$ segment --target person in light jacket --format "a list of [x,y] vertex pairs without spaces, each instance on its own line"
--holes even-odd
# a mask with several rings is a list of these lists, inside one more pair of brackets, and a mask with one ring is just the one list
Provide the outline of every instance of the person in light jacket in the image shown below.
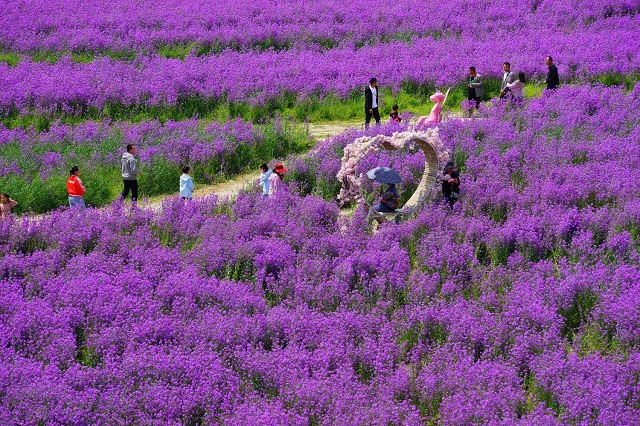
[[[481,75],[476,72],[476,68],[472,65],[469,69],[467,85],[468,87],[468,99],[473,105],[474,103],[477,110],[481,101],[484,95],[483,79]],[[470,109],[470,113],[472,112]]]
[[132,202],[136,204],[138,196],[138,187],[137,176],[139,172],[136,161],[134,156],[136,152],[136,146],[132,144],[128,144],[126,147],[126,151],[121,158],[121,170],[124,187],[122,194],[122,200],[126,199],[130,190],[132,195]]
[[179,181],[180,189],[180,196],[185,200],[191,200],[193,197],[193,192],[195,188],[194,183],[190,174],[190,167],[185,165],[182,169],[182,173],[183,173],[180,177]]
[[518,75],[518,79],[515,82],[508,84],[505,88],[506,93],[511,93],[512,101],[522,101],[524,96],[524,87],[526,80],[524,72],[520,72]]
[[85,209],[86,207],[83,196],[87,192],[82,182],[79,177],[80,172],[78,166],[73,166],[70,170],[70,176],[66,183],[68,195],[69,206],[72,208],[76,207],[81,209]]
[[262,188],[262,196],[266,198],[269,194],[269,179],[273,172],[269,169],[267,163],[260,164],[260,169],[261,173],[259,179],[259,184]]
[[504,99],[508,92],[505,90],[509,84],[514,83],[517,79],[516,74],[511,71],[510,64],[509,62],[503,62],[503,73],[500,91],[500,99]]

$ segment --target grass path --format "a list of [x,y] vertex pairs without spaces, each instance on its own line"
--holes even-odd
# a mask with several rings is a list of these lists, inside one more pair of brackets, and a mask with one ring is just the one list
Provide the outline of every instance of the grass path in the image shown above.
[[[236,196],[245,189],[252,187],[259,175],[258,170],[237,175],[230,179],[225,181],[208,185],[197,185],[194,194],[194,199],[203,198],[208,196],[214,194],[220,197],[227,197],[231,198]],[[318,140],[322,140],[342,132],[351,127],[359,127],[363,123],[346,121],[345,122],[309,123],[306,126],[310,136]],[[163,200],[177,195],[177,193],[173,195],[164,195],[149,197],[143,207],[157,212],[161,210]]]

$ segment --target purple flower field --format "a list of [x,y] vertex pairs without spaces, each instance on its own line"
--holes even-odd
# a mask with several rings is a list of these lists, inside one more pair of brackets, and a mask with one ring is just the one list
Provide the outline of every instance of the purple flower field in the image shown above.
[[[0,425],[556,425],[640,425],[640,85],[639,2],[632,0],[419,1],[389,2],[269,1],[114,1],[20,0],[4,3],[0,19],[0,176],[0,189],[20,202],[13,215],[0,220]],[[338,175],[345,147],[359,137],[411,130],[412,112],[403,106],[403,123],[350,129],[310,146],[310,135],[283,117],[295,106],[314,117],[312,108],[334,108],[345,120],[371,75],[409,102],[434,85],[454,87],[451,110],[438,126],[439,138],[460,172],[461,193],[452,210],[437,194],[413,217],[371,228],[364,207],[340,208]],[[168,196],[157,209],[113,202],[121,188],[119,158],[127,142],[138,145],[141,195],[177,193],[180,165],[189,164],[198,185],[266,162],[285,161],[287,192],[263,199],[257,187],[230,199],[212,195],[190,201]],[[489,100],[470,118],[456,116],[467,66],[474,64],[487,79],[489,98],[499,82],[502,61],[508,60],[534,84],[545,78],[544,56],[555,56],[562,84],[558,90],[528,93],[523,103]],[[401,174],[400,199],[405,202],[417,185],[424,167],[424,154],[412,145],[403,150],[365,154],[354,168],[359,174],[377,166],[390,166]],[[64,207],[66,170],[75,163],[82,169],[89,206],[106,206],[79,211]],[[368,181],[364,191],[373,197],[379,186]],[[29,210],[48,214],[19,216]]]
[[[0,241],[0,419],[3,424],[306,424],[637,424],[640,420],[640,200],[639,92],[612,88],[567,87],[521,106],[497,103],[481,110],[478,120],[447,120],[441,127],[442,140],[462,169],[462,197],[452,213],[441,204],[428,204],[416,218],[398,225],[386,223],[377,234],[367,230],[362,209],[347,218],[333,201],[287,194],[268,200],[253,194],[240,195],[236,201],[167,199],[160,214],[114,206],[81,214],[61,210],[39,221],[15,220],[1,222]],[[341,136],[321,143],[308,159],[327,173],[339,165]],[[409,170],[419,159],[395,157],[396,168]]]
[[[263,2],[247,5],[245,14],[236,14],[237,2],[183,4],[174,0],[163,1],[150,12],[145,2],[118,1],[113,7],[87,1],[83,7],[60,0],[52,2],[30,1],[12,3],[0,22],[0,43],[6,52],[99,52],[90,63],[77,63],[65,56],[54,64],[33,61],[27,56],[14,67],[0,61],[0,116],[27,112],[81,114],[88,109],[102,110],[105,106],[178,106],[192,97],[263,105],[270,100],[323,98],[330,94],[343,99],[357,91],[375,74],[382,85],[399,91],[404,83],[414,85],[456,85],[463,82],[467,67],[473,64],[487,77],[500,78],[502,60],[511,60],[516,71],[524,71],[529,78],[540,79],[546,71],[542,60],[547,54],[556,57],[563,82],[595,80],[613,75],[638,75],[640,42],[636,36],[640,21],[640,7],[634,1],[578,1],[570,6],[564,1],[484,1],[479,11],[474,1],[452,1],[443,5],[422,1],[398,2],[354,2],[338,6],[332,2]],[[218,47],[219,52],[198,56],[197,49],[184,51],[183,59],[160,56],[157,47],[189,43]],[[112,59],[99,53],[133,48],[135,60]],[[272,43],[283,48],[251,49],[259,43]],[[323,47],[322,39],[330,41],[330,48]],[[33,8],[33,14],[24,14],[25,8]],[[73,16],[75,25],[66,25]]]
[[[479,5],[467,0],[457,0],[439,3],[417,0],[398,2],[359,0],[343,3],[322,0],[307,2],[296,0],[275,1],[271,0],[260,1],[234,0],[183,2],[175,0],[140,1],[118,0],[114,1],[20,0],[5,5],[0,20],[0,45],[14,52],[60,51],[83,52],[108,52],[132,50],[139,54],[164,46],[183,45],[221,50],[226,48],[249,49],[256,47],[292,48],[302,44],[315,44],[326,47],[419,37],[450,38],[465,36],[496,38],[497,34],[514,32],[524,29],[563,28],[568,31],[593,28],[602,22],[611,29],[625,21],[637,21],[638,3],[629,0],[603,1],[578,0],[569,4],[563,0],[506,1],[488,0]],[[474,13],[460,13],[471,9]]]

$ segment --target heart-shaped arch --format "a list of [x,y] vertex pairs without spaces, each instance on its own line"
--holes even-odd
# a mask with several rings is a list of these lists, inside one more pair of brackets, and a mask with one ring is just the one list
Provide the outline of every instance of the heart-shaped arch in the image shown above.
[[415,130],[395,133],[391,136],[383,135],[361,137],[345,147],[341,168],[337,175],[338,179],[343,183],[339,196],[341,203],[353,201],[365,202],[360,196],[363,174],[356,174],[356,168],[361,159],[367,154],[378,152],[382,149],[393,150],[402,149],[412,142],[416,143],[423,152],[425,159],[425,166],[421,180],[416,190],[403,207],[405,211],[417,208],[426,198],[436,182],[441,165],[445,164],[449,159],[449,153],[444,147],[438,133],[438,128],[430,128],[420,131]]

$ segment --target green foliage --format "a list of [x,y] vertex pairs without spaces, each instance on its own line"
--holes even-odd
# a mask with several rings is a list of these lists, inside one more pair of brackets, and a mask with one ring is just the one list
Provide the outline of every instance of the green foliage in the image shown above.
[[538,403],[543,403],[548,408],[552,410],[558,418],[562,413],[562,408],[557,398],[549,389],[537,382],[533,373],[529,373],[524,378],[523,383],[523,387],[527,395],[526,403],[522,406],[518,408],[518,411],[523,414],[533,410]]
[[624,349],[616,338],[615,328],[607,327],[603,324],[597,324],[593,323],[587,325],[584,331],[575,337],[579,344],[579,355],[584,356],[595,354],[599,354],[606,356],[618,355],[624,353]]
[[589,80],[591,81],[589,82],[601,84],[605,86],[623,86],[627,90],[632,90],[638,80],[640,80],[640,73],[623,74],[615,73],[605,73],[597,76]]
[[166,58],[183,60],[190,54],[196,52],[198,44],[194,42],[190,43],[184,43],[169,45],[164,44],[158,47],[157,50],[158,55]]
[[8,64],[10,66],[15,66],[19,63],[21,59],[21,55],[15,53],[7,52],[0,52],[0,62],[4,62]]
[[572,342],[582,326],[586,324],[590,317],[591,311],[598,301],[596,293],[591,290],[586,289],[577,292],[571,304],[566,308],[560,308],[558,311],[559,315],[565,319],[563,329],[561,334]]

